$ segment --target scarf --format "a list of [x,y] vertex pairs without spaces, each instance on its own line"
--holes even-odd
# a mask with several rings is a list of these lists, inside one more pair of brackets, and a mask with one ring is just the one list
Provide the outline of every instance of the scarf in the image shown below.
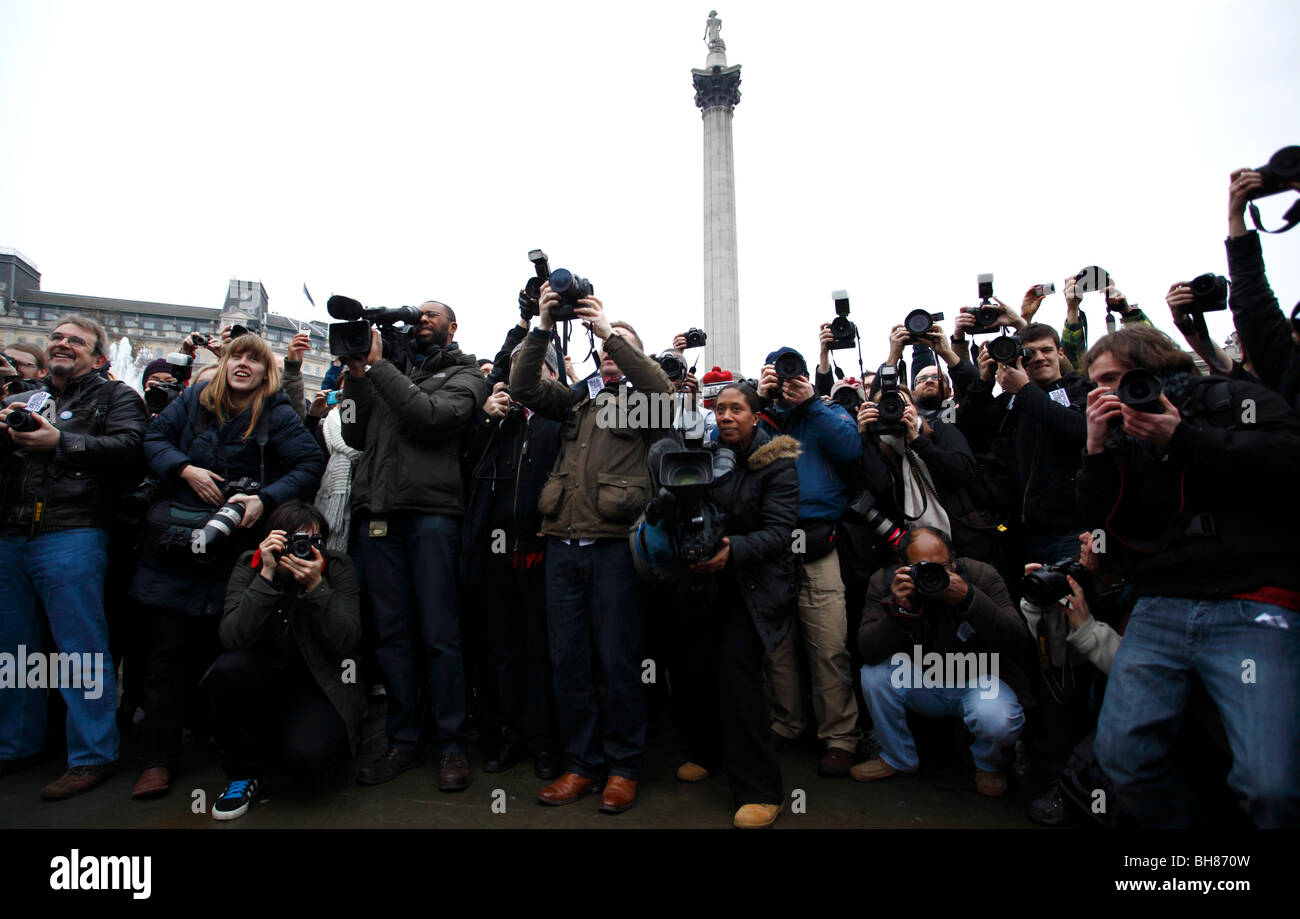
[[903,490],[903,510],[906,524],[909,529],[919,526],[929,526],[941,531],[951,537],[951,525],[947,514],[940,503],[929,471],[924,461],[906,444],[902,435],[882,435],[879,439],[897,455],[903,458],[902,468]]

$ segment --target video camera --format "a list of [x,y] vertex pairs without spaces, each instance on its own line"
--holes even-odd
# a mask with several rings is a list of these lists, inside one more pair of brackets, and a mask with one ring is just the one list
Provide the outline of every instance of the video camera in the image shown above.
[[[646,508],[645,520],[651,527],[666,522],[676,544],[677,556],[682,563],[692,564],[710,559],[720,551],[724,533],[722,514],[709,499],[709,492],[717,478],[729,471],[734,461],[734,455],[727,449],[711,450],[702,448],[702,437],[687,437],[685,447],[681,449],[670,449],[676,445],[672,440],[660,441],[651,451],[659,455],[658,472],[659,491]],[[715,462],[723,468],[715,470]]]
[[849,297],[846,290],[837,290],[832,292],[832,296],[835,306],[836,316],[831,322],[829,327],[834,337],[831,343],[826,347],[830,350],[852,349],[857,343],[858,331],[856,325],[848,319],[850,311]]
[[378,325],[388,338],[392,338],[394,324],[402,323],[414,329],[420,321],[421,313],[417,307],[405,306],[394,308],[366,308],[357,300],[339,295],[332,295],[327,302],[327,310],[332,317],[342,321],[329,324],[329,344],[331,356],[363,359],[370,351],[370,324]]

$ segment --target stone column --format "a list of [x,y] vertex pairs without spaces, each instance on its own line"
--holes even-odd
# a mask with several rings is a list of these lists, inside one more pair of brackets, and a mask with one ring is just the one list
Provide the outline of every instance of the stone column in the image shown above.
[[735,105],[739,103],[740,66],[726,66],[725,46],[719,39],[710,42],[706,69],[692,69],[696,105],[701,109],[704,129],[703,148],[704,328],[708,335],[708,344],[699,364],[698,374],[715,364],[738,375],[741,370],[738,305],[738,275],[732,118]]

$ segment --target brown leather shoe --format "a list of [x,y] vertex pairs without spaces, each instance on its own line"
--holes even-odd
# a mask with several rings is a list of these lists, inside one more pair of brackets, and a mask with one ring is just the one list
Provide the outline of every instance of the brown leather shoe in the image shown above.
[[69,767],[63,776],[44,787],[41,793],[42,799],[48,801],[66,800],[102,784],[112,773],[116,763]]
[[742,829],[770,828],[785,808],[785,802],[778,804],[746,804],[738,809],[733,820],[733,826]]
[[635,802],[637,782],[621,776],[610,775],[606,783],[599,808],[602,813],[622,813],[631,808]]
[[848,776],[853,762],[853,752],[835,747],[831,747],[826,750],[819,763],[818,774],[823,777],[832,778],[842,778]]
[[1007,791],[1007,782],[1006,775],[1002,772],[993,772],[977,770],[975,776],[977,790],[984,795],[994,797],[1001,797]]
[[895,775],[897,771],[881,758],[876,757],[853,766],[850,771],[851,778],[864,782],[882,779]]
[[391,746],[379,757],[361,770],[356,779],[357,784],[368,785],[378,785],[392,780],[403,772],[420,765],[425,757],[415,751],[404,751]]
[[573,772],[567,772],[555,782],[541,790],[538,797],[541,803],[549,805],[567,805],[596,790],[596,784],[595,780],[583,777]]
[[454,752],[441,754],[439,763],[438,784],[439,791],[448,792],[462,790],[468,787],[471,780],[468,759],[464,753]]
[[132,797],[136,799],[144,799],[164,795],[170,790],[171,778],[171,771],[167,767],[155,766],[144,770],[132,791]]
[[709,778],[712,773],[703,767],[691,761],[688,761],[679,766],[676,771],[676,780],[687,783],[697,783]]

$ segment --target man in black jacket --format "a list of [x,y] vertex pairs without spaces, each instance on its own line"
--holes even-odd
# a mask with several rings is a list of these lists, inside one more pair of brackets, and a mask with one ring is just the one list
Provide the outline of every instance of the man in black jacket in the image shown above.
[[352,507],[360,536],[360,553],[377,634],[375,654],[388,695],[387,750],[357,776],[361,784],[380,784],[419,764],[424,725],[420,687],[426,680],[434,715],[440,791],[464,790],[470,781],[465,732],[466,703],[457,588],[457,560],[464,503],[459,455],[468,429],[489,388],[472,355],[461,352],[453,340],[457,325],[452,308],[434,300],[420,305],[421,320],[405,353],[385,357],[380,332],[372,331],[371,350],[365,359],[350,358],[340,409],[344,442],[364,452],[354,467]]
[[[1032,323],[1020,332],[1024,356],[1012,364],[998,364],[982,349],[979,359],[980,375],[957,410],[957,423],[972,443],[982,443],[999,436],[1010,439],[1012,472],[1018,500],[1015,515],[1023,525],[1022,561],[1057,561],[1077,551],[1082,519],[1072,499],[1074,479],[1086,433],[1082,407],[1091,384],[1073,371],[1063,375],[1060,368],[1061,344],[1056,330],[1044,324]],[[994,398],[993,382],[1000,384],[1002,392]]]
[[40,687],[0,681],[0,763],[30,757],[43,750],[45,738],[44,693],[35,690],[58,685],[67,704],[68,772],[41,792],[46,801],[71,797],[102,783],[117,760],[119,738],[115,719],[116,687],[103,604],[108,528],[120,484],[139,477],[142,466],[141,442],[148,422],[143,400],[122,382],[105,380],[97,371],[106,361],[107,335],[98,323],[79,317],[67,317],[51,332],[46,351],[49,372],[44,389],[8,397],[0,414],[5,429],[0,438],[0,652],[12,656],[24,680],[37,670],[19,662],[43,657],[38,609],[44,609],[63,666],[55,673],[54,658]]
[[[537,505],[540,492],[559,452],[562,424],[513,401],[504,382],[497,382],[483,405],[467,450],[475,463],[462,539],[460,567],[463,588],[482,587],[487,623],[487,640],[491,679],[499,709],[499,729],[482,738],[488,753],[484,771],[494,773],[511,769],[527,751],[533,755],[535,775],[549,781],[559,776],[561,765],[547,630],[545,539],[538,535],[542,521]],[[560,366],[555,349],[549,346],[544,354],[543,379],[558,380]],[[497,364],[508,379],[511,353]]]
[[[999,796],[1005,792],[1004,749],[1016,741],[1024,722],[1022,699],[1029,700],[1031,688],[1022,663],[1032,651],[1032,640],[999,575],[992,567],[972,559],[957,559],[946,535],[932,527],[920,526],[910,530],[897,547],[903,564],[884,568],[872,577],[858,637],[862,660],[861,681],[881,748],[880,756],[854,766],[850,775],[863,782],[917,770],[920,761],[906,719],[907,708],[931,717],[959,716],[975,737],[971,750],[975,765],[977,789],[984,795]],[[942,572],[933,584],[929,577]]]
[[[1113,664],[1098,727],[1096,753],[1124,803],[1144,826],[1187,826],[1193,799],[1167,762],[1169,746],[1184,720],[1194,672],[1199,676],[1221,714],[1234,761],[1227,784],[1246,798],[1249,816],[1260,826],[1300,826],[1300,727],[1296,718],[1300,696],[1300,574],[1295,563],[1293,523],[1300,515],[1300,494],[1294,484],[1300,464],[1300,422],[1279,395],[1256,383],[1199,375],[1190,357],[1154,328],[1136,326],[1101,338],[1086,355],[1084,369],[1099,386],[1089,395],[1087,447],[1078,481],[1078,500],[1088,527],[1104,529],[1106,558],[1127,575],[1138,598]],[[1121,401],[1115,391],[1125,373],[1137,367],[1152,372],[1160,382],[1160,412],[1143,411]]]

